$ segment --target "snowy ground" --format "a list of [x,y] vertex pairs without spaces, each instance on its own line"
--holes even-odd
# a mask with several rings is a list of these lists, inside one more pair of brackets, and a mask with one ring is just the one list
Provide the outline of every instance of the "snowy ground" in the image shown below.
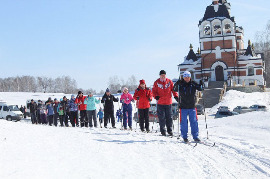
[[[221,119],[213,119],[212,113],[208,115],[207,119],[209,135],[209,142],[215,142],[217,146],[211,147],[200,144],[196,147],[182,143],[182,141],[175,138],[171,138],[159,136],[159,133],[155,133],[157,126],[154,124],[153,133],[148,134],[134,131],[122,131],[118,129],[110,129],[98,128],[94,129],[84,128],[68,128],[52,127],[40,125],[32,125],[26,120],[19,122],[11,122],[4,120],[0,120],[0,178],[156,178],[259,178],[270,178],[270,112],[253,112],[245,114]],[[206,133],[204,116],[199,116],[200,138],[206,140]],[[231,92],[224,101],[236,98],[238,92]],[[261,93],[262,96],[269,97],[269,93]],[[175,121],[175,134],[177,134],[177,124]],[[254,94],[254,98],[260,95]],[[3,98],[9,98],[5,94]],[[120,123],[116,124],[120,129]],[[241,100],[245,103],[245,98]],[[132,128],[136,128],[135,123]]]

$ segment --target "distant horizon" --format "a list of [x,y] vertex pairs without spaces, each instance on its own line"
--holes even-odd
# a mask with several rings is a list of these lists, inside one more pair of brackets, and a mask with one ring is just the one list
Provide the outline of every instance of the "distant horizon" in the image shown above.
[[[38,1],[30,0],[21,1],[14,0],[0,2],[2,26],[0,30],[0,59],[2,63],[0,73],[0,78],[23,76],[44,76],[54,78],[61,76],[69,76],[77,81],[77,87],[85,90],[91,88],[98,92],[107,88],[109,78],[115,75],[126,80],[133,74],[137,80],[145,79],[148,86],[152,85],[159,76],[159,71],[163,69],[167,72],[168,79],[178,78],[178,70],[177,65],[181,63],[189,51],[189,44],[193,45],[195,52],[199,46],[198,27],[199,20],[203,17],[206,7],[211,4],[212,0],[193,2],[184,2],[180,0],[167,1],[159,0],[140,1],[122,0],[108,1],[90,0],[66,1],[62,0],[48,1],[42,0]],[[265,29],[267,23],[270,19],[269,7],[270,1],[256,0],[229,0],[232,6],[231,15],[235,17],[236,25],[244,27],[244,42],[246,47],[249,39],[255,42],[257,32]]]

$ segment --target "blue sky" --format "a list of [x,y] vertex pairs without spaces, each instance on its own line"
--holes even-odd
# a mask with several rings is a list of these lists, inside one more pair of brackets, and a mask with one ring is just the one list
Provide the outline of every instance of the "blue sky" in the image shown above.
[[[21,75],[26,75],[56,77],[64,75],[68,75],[77,80],[79,88],[93,88],[98,91],[107,87],[109,77],[116,75],[125,80],[132,75],[136,76],[138,80],[143,78],[150,86],[158,76],[160,69],[166,70],[168,78],[178,78],[177,66],[188,53],[191,42],[196,50],[199,46],[198,29],[198,22],[203,17],[206,7],[211,4],[212,0],[197,0],[193,1],[173,0],[22,0],[0,0],[0,17],[1,21],[0,36],[0,59],[1,63],[0,78]],[[260,0],[229,0],[232,6],[231,16],[235,16],[237,25],[244,28],[246,45],[249,38],[254,41],[256,32],[264,29],[270,17],[270,1]]]

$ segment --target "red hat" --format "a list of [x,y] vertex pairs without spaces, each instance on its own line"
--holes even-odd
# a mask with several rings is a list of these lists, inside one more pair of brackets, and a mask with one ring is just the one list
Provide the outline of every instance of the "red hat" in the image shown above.
[[143,80],[140,80],[140,85],[143,84],[145,84],[145,80],[141,79]]

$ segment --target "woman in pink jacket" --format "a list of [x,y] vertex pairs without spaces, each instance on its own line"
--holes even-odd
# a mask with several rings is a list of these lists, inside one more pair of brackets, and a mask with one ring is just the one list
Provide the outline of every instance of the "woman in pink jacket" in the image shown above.
[[[134,101],[132,95],[130,94],[129,93],[127,88],[125,87],[123,91],[123,95],[122,93],[120,100],[122,102],[123,106],[123,123],[124,129],[127,129],[127,118],[128,120],[128,125],[131,130],[132,130],[132,107],[131,102]],[[127,115],[128,113],[128,117]]]

